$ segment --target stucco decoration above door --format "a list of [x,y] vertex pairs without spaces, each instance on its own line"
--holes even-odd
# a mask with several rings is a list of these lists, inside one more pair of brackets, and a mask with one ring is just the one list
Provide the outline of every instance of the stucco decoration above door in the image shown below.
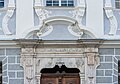
[[[59,31],[56,29],[55,28],[57,27],[54,25],[60,25],[58,26],[62,28],[60,29],[58,29],[63,31],[62,34],[63,32],[63,34],[68,36],[67,34],[71,35],[72,38],[73,36],[78,39],[82,38],[83,34],[85,34],[85,33],[89,35],[93,38],[96,38],[95,33],[92,29],[91,31],[90,28],[86,28],[85,26],[79,25],[78,26],[78,22],[74,19],[69,17],[61,16],[57,16],[55,17],[51,17],[44,20],[44,23],[41,27],[40,29],[38,26],[31,28],[30,29],[25,31],[22,35],[23,35],[22,37],[27,39],[32,37],[35,36],[40,39],[45,38],[43,37],[49,36],[49,35],[54,33],[54,30],[56,30]],[[62,25],[66,25],[67,27],[63,29],[63,30],[61,29],[65,26]],[[67,33],[64,32],[67,31],[69,32]],[[61,33],[61,32],[57,32],[60,33]],[[56,35],[59,36],[61,35]],[[65,31],[64,30],[64,29],[66,30]],[[55,37],[55,34],[54,35]]]

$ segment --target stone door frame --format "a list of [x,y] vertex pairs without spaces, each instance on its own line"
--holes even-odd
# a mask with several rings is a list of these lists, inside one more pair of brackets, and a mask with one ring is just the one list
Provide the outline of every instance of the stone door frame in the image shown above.
[[[60,67],[63,63],[66,67],[71,68],[78,68],[80,70],[80,74],[81,84],[96,84],[96,71],[97,65],[98,67],[100,62],[99,60],[98,47],[95,46],[100,43],[99,41],[95,42],[92,42],[95,44],[92,44],[91,40],[89,45],[85,43],[80,43],[78,47],[78,43],[74,42],[76,43],[71,42],[73,43],[66,42],[68,43],[62,42],[60,40],[60,43],[53,41],[51,42],[44,42],[39,43],[39,44],[33,42],[32,45],[28,43],[24,42],[22,44],[21,53],[21,57],[20,61],[21,65],[24,69],[24,84],[39,84],[40,82],[41,73],[39,72],[44,68],[52,68],[56,65],[58,65]],[[37,44],[37,46],[35,45]],[[24,44],[24,48],[23,46]]]

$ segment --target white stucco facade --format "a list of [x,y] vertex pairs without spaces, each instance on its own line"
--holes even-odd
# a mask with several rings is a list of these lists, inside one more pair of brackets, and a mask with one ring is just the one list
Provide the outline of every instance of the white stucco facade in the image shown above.
[[61,2],[63,1],[59,0],[59,6],[47,6],[47,0],[10,0],[6,1],[4,0],[4,7],[0,9],[0,28],[1,26],[0,33],[0,60],[3,64],[2,79],[3,77],[3,84],[40,84],[42,75],[41,70],[45,68],[52,68],[56,66],[56,65],[60,67],[64,65],[68,68],[75,68],[79,70],[80,84],[118,84],[118,62],[120,59],[120,47],[119,43],[120,39],[120,16],[119,9],[115,9],[115,0],[73,0],[74,4],[73,6],[62,6]]

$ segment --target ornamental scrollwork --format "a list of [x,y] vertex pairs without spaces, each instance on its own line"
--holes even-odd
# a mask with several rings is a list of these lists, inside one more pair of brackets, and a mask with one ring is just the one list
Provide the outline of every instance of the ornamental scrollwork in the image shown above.
[[111,0],[105,0],[105,9],[104,7],[106,15],[110,22],[110,28],[109,35],[115,35],[117,30],[117,24],[118,24],[115,16],[113,12],[112,7]]
[[49,25],[44,25],[46,26],[41,27],[37,33],[37,35],[39,38],[49,35],[53,30],[53,26]]
[[83,17],[84,17],[86,6],[85,5],[85,1],[83,0],[79,2],[78,0],[78,6],[74,11],[70,11],[70,14],[71,12],[73,17],[76,21],[76,23],[68,26],[68,31],[73,35],[77,37],[81,38],[83,34],[83,30],[81,26],[83,25],[82,22]]
[[[43,8],[42,5],[41,1],[37,2],[37,0],[36,0],[35,5],[35,11],[39,19],[39,26],[38,24],[39,28],[39,29],[37,33],[37,36],[40,38],[49,34],[53,31],[53,27],[50,25],[45,24],[44,20],[48,18],[50,13],[52,13],[48,11]],[[38,5],[38,3],[41,3],[41,5]]]
[[84,35],[82,34],[84,34],[83,29],[80,28],[77,22],[76,24],[70,25],[68,27],[68,31],[73,35],[80,38]]
[[6,14],[3,18],[2,23],[2,28],[5,35],[11,35],[12,34],[9,29],[8,27],[8,23],[11,17],[13,16],[15,8],[15,4],[13,0],[9,0],[8,9]]
[[39,26],[42,27],[40,26],[44,25],[44,21],[47,17],[48,19],[48,17],[50,13],[50,12],[41,7],[37,7],[36,6],[35,11],[39,19]]
[[85,0],[81,0],[81,1],[78,0],[77,3],[78,3],[77,8],[73,11],[71,11],[71,12],[73,16],[73,18],[75,18],[78,23],[78,25],[81,24],[82,26],[82,20],[84,16],[86,7],[85,2]]

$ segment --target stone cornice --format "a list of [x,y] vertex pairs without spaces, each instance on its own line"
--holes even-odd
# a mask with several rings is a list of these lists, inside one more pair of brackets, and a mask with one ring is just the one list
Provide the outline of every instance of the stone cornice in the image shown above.
[[101,39],[87,39],[73,40],[41,40],[33,39],[35,40],[29,39],[20,39],[15,41],[19,44],[18,45],[26,47],[28,46],[29,47],[49,47],[55,45],[57,47],[61,47],[61,48],[66,46],[70,47],[74,47],[78,48],[83,47],[96,47],[100,46],[103,42],[103,40]]
[[0,40],[0,46],[4,47],[5,46],[16,46],[21,47],[22,45],[26,45],[27,47],[27,45],[31,47],[34,45],[34,46],[37,45],[35,46],[41,45],[45,45],[49,47],[49,45],[53,46],[51,45],[56,45],[61,46],[62,44],[62,46],[66,45],[70,45],[72,47],[79,47],[78,44],[80,45],[84,44],[89,45],[99,45],[101,47],[107,47],[111,48],[109,47],[113,48],[112,47],[116,48],[120,48],[119,46],[120,44],[120,40],[118,39],[119,40],[115,39],[109,39],[111,40],[105,39],[86,39],[72,40],[42,40],[38,39],[40,40],[36,39],[15,39],[11,40],[7,39],[9,40]]

